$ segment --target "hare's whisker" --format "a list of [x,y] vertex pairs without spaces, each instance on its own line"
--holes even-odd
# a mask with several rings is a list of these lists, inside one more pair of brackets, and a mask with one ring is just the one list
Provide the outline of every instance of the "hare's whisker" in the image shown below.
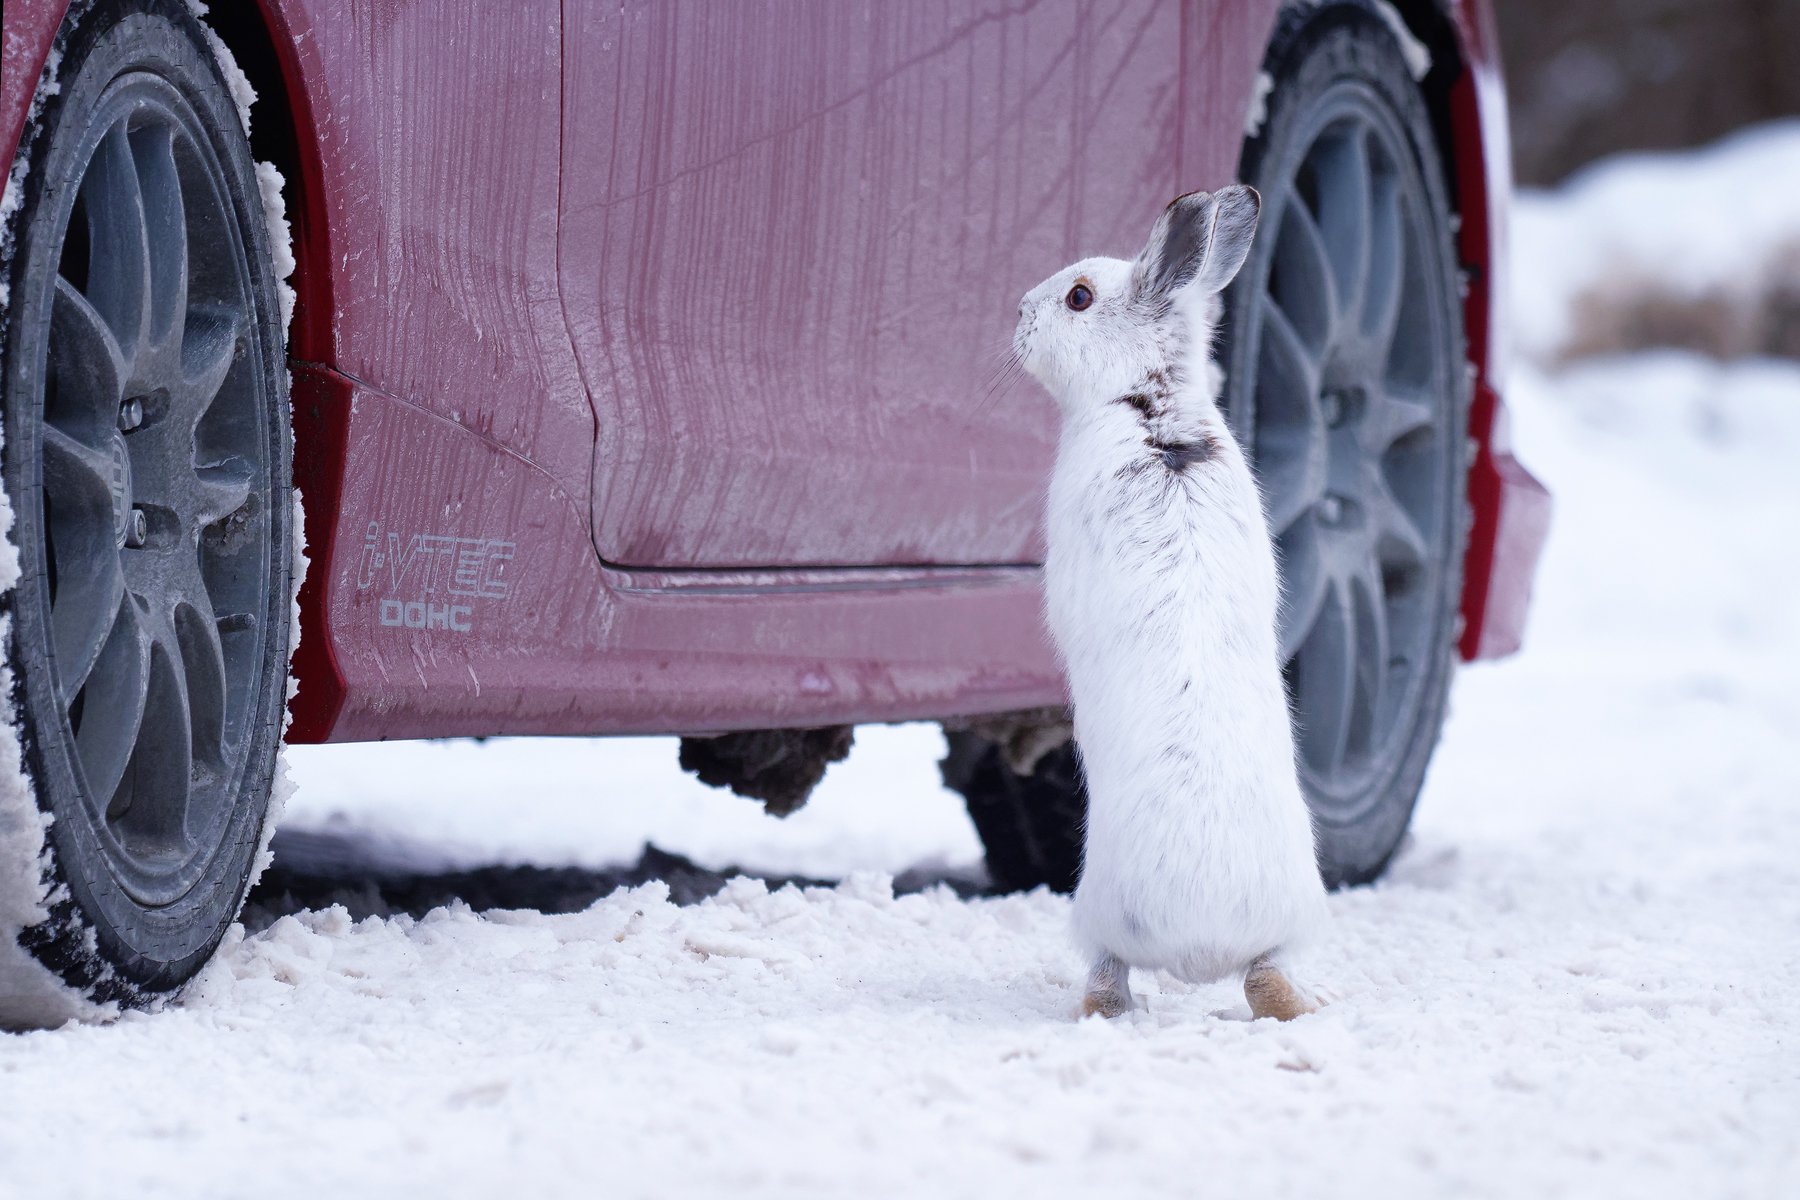
[[990,355],[990,367],[979,390],[976,408],[977,413],[984,414],[992,407],[997,398],[1006,392],[1024,373],[1015,348],[1010,341],[994,348]]

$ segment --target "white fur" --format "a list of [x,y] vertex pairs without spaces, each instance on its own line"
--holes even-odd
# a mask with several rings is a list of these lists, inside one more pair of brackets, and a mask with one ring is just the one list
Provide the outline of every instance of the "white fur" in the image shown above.
[[[1027,293],[1014,341],[1021,361],[1053,394],[1062,411],[1062,433],[1049,495],[1047,584],[1048,618],[1068,673],[1089,801],[1083,872],[1074,900],[1075,931],[1088,950],[1200,983],[1241,972],[1257,957],[1289,947],[1316,930],[1326,915],[1309,814],[1297,780],[1290,717],[1280,676],[1276,627],[1279,593],[1273,549],[1256,483],[1216,404],[1221,373],[1209,356],[1220,291],[1240,266],[1255,224],[1256,194],[1240,188],[1171,204],[1139,261],[1088,258]],[[1185,203],[1213,232],[1185,244],[1202,258],[1191,278],[1151,299],[1144,286]],[[1210,456],[1178,471],[1155,446],[1213,445]],[[1084,313],[1064,303],[1078,278],[1091,286],[1096,300]],[[1136,394],[1153,399],[1150,417],[1119,398]]]

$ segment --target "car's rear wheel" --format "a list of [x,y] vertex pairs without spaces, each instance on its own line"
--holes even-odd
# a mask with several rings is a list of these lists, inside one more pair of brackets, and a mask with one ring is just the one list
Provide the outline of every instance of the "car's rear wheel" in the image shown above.
[[[1296,720],[1300,778],[1315,816],[1321,871],[1333,886],[1378,876],[1403,837],[1445,714],[1466,532],[1463,487],[1468,376],[1445,176],[1425,105],[1393,35],[1372,8],[1346,3],[1289,8],[1264,64],[1275,84],[1261,128],[1245,143],[1239,174],[1263,194],[1262,224],[1249,258],[1229,291],[1218,353],[1226,369],[1225,408],[1258,473],[1282,569],[1281,655]],[[1073,883],[1066,872],[1038,865],[1068,862],[1069,854],[1021,856],[1019,847],[1079,846],[1081,806],[1023,802],[1073,776],[1067,755],[1043,761],[1032,779],[996,783],[1007,769],[996,750],[953,732],[945,779],[963,790],[985,839],[992,877],[1003,886]]]
[[[95,8],[63,35],[60,89],[49,97],[31,145],[8,273],[12,304],[5,335],[4,475],[21,575],[7,602],[18,733],[38,806],[51,817],[43,862],[49,917],[11,936],[77,1000],[132,1003],[177,987],[205,962],[239,908],[254,865],[278,753],[290,635],[291,439],[275,278],[254,163],[232,98],[194,20],[181,5],[144,0]],[[0,1011],[0,1023],[32,1022],[44,1014]],[[6,980],[0,980],[0,996],[38,994]]]
[[1390,30],[1363,5],[1346,3],[1310,15],[1293,13],[1271,51],[1270,71],[1278,81],[1262,129],[1245,144],[1240,172],[1264,194],[1263,232],[1227,298],[1229,317],[1219,348],[1228,376],[1226,403],[1235,431],[1252,452],[1282,567],[1281,655],[1295,716],[1301,781],[1315,816],[1321,870],[1331,884],[1365,882],[1380,873],[1403,837],[1442,725],[1451,670],[1465,536],[1464,451],[1469,380],[1445,174],[1425,106]]
[[1079,763],[1073,747],[1066,744],[1042,756],[1027,774],[1014,769],[997,744],[969,730],[946,729],[947,754],[939,766],[946,785],[962,794],[984,851],[991,886],[1002,891],[1021,891],[1044,885],[1065,893],[1074,889],[1080,870],[1085,799]]

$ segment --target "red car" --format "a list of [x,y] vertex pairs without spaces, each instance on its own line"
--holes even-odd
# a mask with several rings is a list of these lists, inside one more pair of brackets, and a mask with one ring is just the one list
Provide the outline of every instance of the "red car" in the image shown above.
[[[9,0],[4,11],[4,475],[19,575],[6,600],[22,785],[0,820],[0,1022],[26,1022],[52,990],[128,1004],[179,986],[212,952],[253,878],[282,737],[307,742],[505,734],[682,733],[689,766],[779,806],[797,803],[856,723],[940,719],[953,730],[945,777],[967,794],[998,886],[1070,885],[1078,865],[1081,795],[1058,669],[1040,624],[1041,498],[1056,433],[1052,403],[1028,386],[985,390],[1027,287],[1080,254],[1128,250],[1169,196],[1241,177],[1263,191],[1262,235],[1230,295],[1224,343],[1229,414],[1256,461],[1285,570],[1283,649],[1325,875],[1336,884],[1378,874],[1402,836],[1440,725],[1452,663],[1516,649],[1548,498],[1508,453],[1496,358],[1507,144],[1492,22],[1483,0],[1214,0],[925,6],[822,0],[715,5],[217,0],[205,26],[180,0]],[[286,342],[279,228],[270,232],[275,166],[297,262]],[[311,559],[291,623],[296,523]],[[246,133],[239,69],[258,97]]]

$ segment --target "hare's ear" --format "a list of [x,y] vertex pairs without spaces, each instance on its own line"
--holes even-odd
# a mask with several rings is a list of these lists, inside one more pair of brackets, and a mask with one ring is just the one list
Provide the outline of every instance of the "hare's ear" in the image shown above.
[[1171,202],[1157,220],[1147,244],[1133,265],[1133,287],[1140,299],[1155,301],[1165,300],[1181,288],[1195,284],[1206,294],[1222,291],[1236,275],[1248,255],[1260,213],[1260,197],[1252,187],[1233,184],[1214,193],[1196,192],[1184,195]]

